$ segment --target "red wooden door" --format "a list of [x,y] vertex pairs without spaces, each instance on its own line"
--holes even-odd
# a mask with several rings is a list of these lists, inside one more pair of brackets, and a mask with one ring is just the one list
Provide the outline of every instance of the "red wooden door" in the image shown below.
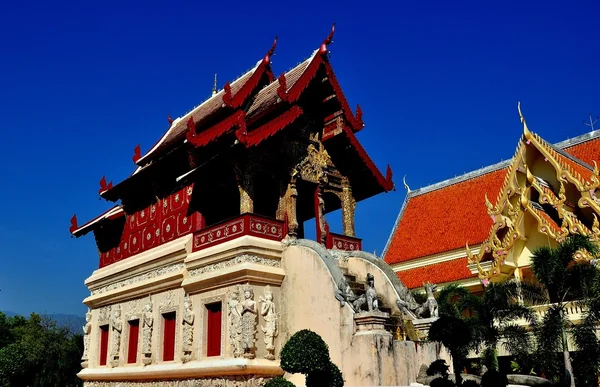
[[163,361],[170,361],[174,360],[175,344],[176,313],[174,312],[163,314],[163,353]]
[[207,332],[208,330],[207,339],[207,356],[219,356],[221,353],[221,337],[222,323],[221,325],[222,317],[222,305],[219,301],[219,303],[210,304],[206,305],[207,311]]
[[128,352],[127,363],[136,363],[137,361],[138,344],[139,332],[139,320],[133,320],[129,322],[129,329],[128,348]]
[[108,344],[109,326],[105,325],[100,327],[100,360],[99,364],[102,366],[106,365],[107,361]]

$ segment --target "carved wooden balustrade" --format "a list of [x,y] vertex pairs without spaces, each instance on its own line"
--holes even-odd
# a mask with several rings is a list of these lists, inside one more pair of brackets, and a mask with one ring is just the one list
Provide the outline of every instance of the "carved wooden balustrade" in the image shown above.
[[333,249],[349,251],[358,251],[362,250],[362,239],[357,238],[339,234],[328,232],[326,240],[326,249]]

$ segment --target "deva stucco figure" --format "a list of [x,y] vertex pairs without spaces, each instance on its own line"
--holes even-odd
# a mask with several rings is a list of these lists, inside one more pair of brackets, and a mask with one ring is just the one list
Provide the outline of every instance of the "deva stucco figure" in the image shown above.
[[142,362],[145,366],[151,364],[152,358],[152,350],[151,346],[153,325],[152,302],[150,298],[145,306],[145,311],[143,317],[142,340]]
[[378,299],[377,293],[374,287],[374,278],[371,273],[367,273],[367,277],[366,280],[367,284],[367,288],[364,294],[357,298],[354,302],[354,307],[357,312],[360,312],[362,307],[366,302],[367,306],[367,310],[370,312],[379,310]]
[[121,340],[121,336],[123,324],[121,320],[121,311],[119,306],[117,305],[114,310],[112,320],[111,318],[112,334],[112,346],[111,350],[112,364],[113,366],[117,366],[119,362],[119,356]]
[[192,356],[193,342],[193,335],[194,313],[192,309],[192,305],[191,300],[187,294],[184,299],[184,311],[182,325],[183,323],[183,332],[182,349],[183,353],[182,360],[184,363],[190,360]]
[[242,342],[243,356],[251,359],[255,357],[254,351],[255,347],[255,339],[257,320],[257,310],[256,303],[253,299],[254,295],[253,289],[248,285],[244,289],[244,300],[241,304],[242,308],[241,317],[242,315]]
[[274,339],[278,333],[278,329],[277,325],[278,319],[275,309],[275,305],[273,301],[273,295],[269,285],[266,285],[264,292],[264,298],[260,296],[261,310],[261,314],[264,318],[266,325],[261,327],[261,329],[265,335],[264,340],[267,351],[265,358],[269,360],[274,360],[275,358],[274,352],[275,348],[274,343]]
[[82,367],[86,368],[87,364],[89,347],[90,347],[90,337],[92,326],[91,321],[92,315],[91,310],[88,309],[88,311],[86,314],[86,324],[82,327],[84,335],[84,349],[83,353],[82,360],[85,364],[85,367],[82,363]]
[[241,345],[242,337],[242,313],[241,311],[242,307],[240,301],[240,292],[239,287],[233,287],[228,303],[229,327],[230,342],[233,348],[233,357],[239,357],[242,353]]
[[427,294],[427,299],[415,312],[416,316],[422,318],[426,318],[428,317],[435,318],[439,317],[438,306],[437,302],[434,295],[437,289],[437,285],[429,283],[423,283],[424,288]]

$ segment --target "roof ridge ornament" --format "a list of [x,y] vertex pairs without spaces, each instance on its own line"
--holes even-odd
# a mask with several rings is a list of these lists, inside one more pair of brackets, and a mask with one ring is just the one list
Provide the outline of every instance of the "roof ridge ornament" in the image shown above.
[[141,157],[141,148],[139,143],[134,149],[134,154],[132,159],[134,163],[137,163],[138,161]]
[[216,95],[217,93],[217,73],[215,73],[214,78],[214,80],[212,92],[212,96]]
[[271,57],[275,55],[274,54],[276,47],[278,39],[278,35],[276,35],[274,39],[273,43],[270,49],[267,53],[263,59],[263,63],[269,66]]
[[74,214],[72,218],[70,220],[71,225],[69,229],[70,233],[73,234],[78,228],[78,223],[76,214]]
[[331,30],[329,34],[326,38],[321,45],[319,49],[319,53],[323,55],[327,53],[328,51],[328,46],[332,43],[335,30],[336,23],[334,22],[331,28]]
[[407,183],[406,182],[406,175],[404,175],[403,179],[403,183],[404,187],[407,191],[408,194],[409,192],[410,194],[411,190]]
[[531,135],[531,134],[530,130],[529,130],[525,119],[522,113],[521,108],[521,104],[519,100],[518,102],[518,110],[520,118],[520,120],[523,125],[524,134],[527,136]]

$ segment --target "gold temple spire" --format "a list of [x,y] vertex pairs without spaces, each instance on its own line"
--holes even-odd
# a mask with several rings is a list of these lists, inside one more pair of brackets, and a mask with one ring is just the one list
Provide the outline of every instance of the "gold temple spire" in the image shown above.
[[214,78],[214,82],[212,92],[213,97],[216,93],[217,95],[217,75],[215,72]]

